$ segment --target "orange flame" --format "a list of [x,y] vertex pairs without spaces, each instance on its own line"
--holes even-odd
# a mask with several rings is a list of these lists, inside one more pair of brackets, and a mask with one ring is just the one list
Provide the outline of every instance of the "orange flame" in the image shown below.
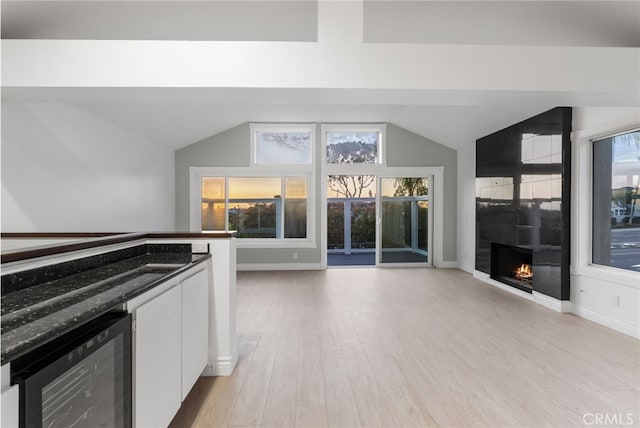
[[522,264],[521,266],[514,270],[514,277],[517,279],[528,279],[532,278],[533,275],[530,264]]

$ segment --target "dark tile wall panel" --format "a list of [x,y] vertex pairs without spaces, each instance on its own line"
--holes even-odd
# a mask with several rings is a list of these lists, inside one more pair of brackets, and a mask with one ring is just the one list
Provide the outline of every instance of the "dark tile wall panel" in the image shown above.
[[480,139],[476,143],[476,269],[490,274],[491,243],[507,244],[531,249],[533,254],[534,290],[561,300],[569,300],[570,212],[570,156],[571,108],[558,107]]

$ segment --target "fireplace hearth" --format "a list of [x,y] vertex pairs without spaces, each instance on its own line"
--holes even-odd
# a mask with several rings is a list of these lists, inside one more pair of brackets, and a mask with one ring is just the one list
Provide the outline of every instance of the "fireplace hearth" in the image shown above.
[[527,292],[532,293],[533,287],[532,250],[527,248],[519,247],[496,243],[491,243],[490,270],[490,277],[495,280]]

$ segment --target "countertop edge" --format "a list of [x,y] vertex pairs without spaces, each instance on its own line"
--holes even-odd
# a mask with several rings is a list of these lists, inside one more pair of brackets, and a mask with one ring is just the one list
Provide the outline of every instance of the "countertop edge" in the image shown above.
[[60,232],[52,233],[4,233],[0,234],[0,238],[84,238],[96,238],[86,241],[66,243],[42,246],[29,248],[7,252],[0,255],[0,263],[8,263],[76,251],[108,245],[143,239],[227,239],[234,238],[236,234],[235,230],[228,232],[152,232],[130,233],[64,233]]

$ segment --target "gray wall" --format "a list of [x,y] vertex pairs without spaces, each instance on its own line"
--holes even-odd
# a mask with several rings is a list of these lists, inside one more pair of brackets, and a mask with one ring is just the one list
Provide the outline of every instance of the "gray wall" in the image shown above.
[[[444,166],[444,242],[443,261],[456,261],[457,189],[457,152],[451,149],[392,124],[387,124],[387,166],[394,167]],[[243,124],[236,127],[176,151],[175,158],[176,192],[176,230],[189,230],[189,166],[245,167],[250,165],[250,137],[249,124]],[[242,249],[238,250],[238,263],[280,263],[319,264],[321,259],[321,249],[317,248],[261,249]],[[316,210],[316,242],[320,244],[320,229],[321,207],[317,203]],[[317,159],[321,159],[320,155],[321,145],[320,124],[317,125],[316,150]],[[321,188],[319,181],[315,185],[316,195],[320,196]],[[317,165],[316,177],[320,177],[320,165]],[[293,252],[299,253],[297,260],[293,260]]]
[[247,167],[250,163],[250,153],[249,128],[248,124],[243,124],[201,141],[175,151],[175,171],[176,231],[189,231],[189,166]]
[[443,201],[443,261],[456,261],[457,229],[457,151],[425,138],[392,124],[387,124],[387,165],[391,167],[444,166]]

